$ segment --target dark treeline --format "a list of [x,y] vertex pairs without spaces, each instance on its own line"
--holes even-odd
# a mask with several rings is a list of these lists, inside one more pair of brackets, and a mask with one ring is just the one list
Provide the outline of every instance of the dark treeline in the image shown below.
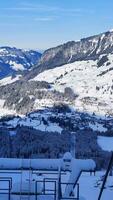
[[[21,158],[57,158],[62,157],[65,152],[70,151],[71,147],[72,137],[70,133],[70,132],[63,131],[62,134],[49,132],[43,132],[27,127],[21,126],[23,127],[18,127],[15,131],[4,129],[0,129],[0,157]],[[110,153],[102,150],[99,146],[97,142],[97,139],[98,133],[87,129],[85,130],[81,130],[77,131],[76,136],[76,143],[75,141],[76,147],[75,146],[76,154],[76,158],[85,159],[90,158],[95,160],[97,165],[97,169],[99,169],[106,168],[108,164],[110,157]]]
[[31,128],[27,127],[20,127],[16,129],[16,134],[12,133],[12,131],[8,131],[7,129],[1,129],[0,132],[0,157],[6,157],[25,158],[44,158],[42,157],[49,158],[56,158],[62,156],[65,152],[69,151],[70,147],[70,134],[68,133],[61,134],[57,133],[42,132],[38,130],[35,130]]

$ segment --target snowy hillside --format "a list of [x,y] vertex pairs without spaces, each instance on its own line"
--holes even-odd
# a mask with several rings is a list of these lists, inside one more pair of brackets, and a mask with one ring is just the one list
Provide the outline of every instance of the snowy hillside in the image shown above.
[[[113,32],[111,31],[105,33],[83,39],[79,42],[70,42],[52,49],[45,51],[40,60],[39,65],[25,75],[23,79],[19,80],[18,81],[19,77],[12,79],[10,76],[6,79],[2,79],[0,82],[1,85],[0,90],[0,99],[2,103],[1,108],[2,112],[1,116],[6,115],[6,111],[17,114],[18,115],[24,115],[25,118],[20,119],[16,126],[20,125],[25,126],[33,127],[37,130],[57,131],[60,133],[64,130],[70,130],[64,126],[59,125],[58,121],[63,119],[65,115],[63,112],[68,106],[70,110],[70,120],[71,120],[74,121],[75,126],[72,130],[73,132],[77,128],[79,129],[88,128],[94,131],[105,132],[109,130],[111,131],[113,127],[111,120],[113,116],[113,80],[112,76],[113,72]],[[58,116],[58,120],[56,116],[55,116],[57,120],[51,121],[48,117],[43,120],[40,121],[39,117],[35,117],[35,119],[30,116],[28,118],[28,113],[37,112],[43,119],[43,114],[47,115],[46,110],[47,108],[52,115],[54,115],[54,111],[50,111],[56,107],[56,105],[60,107],[63,117]],[[64,61],[57,66],[59,59]],[[41,109],[45,113],[39,113]],[[73,120],[73,116],[77,118]],[[7,85],[8,80],[10,84]],[[4,52],[3,48],[1,52]],[[57,53],[60,51],[59,55]],[[62,110],[62,105],[64,107]],[[108,118],[110,120],[108,123]],[[107,124],[104,123],[107,121]],[[15,82],[14,80],[18,80]],[[50,65],[46,64],[49,63]]]
[[[25,113],[42,108],[54,106],[55,103],[65,103],[70,105],[74,109],[78,111],[84,111],[90,113],[94,113],[101,116],[112,116],[113,114],[112,110],[113,106],[113,82],[112,78],[113,70],[113,54],[109,54],[107,55],[101,55],[98,60],[77,61],[66,65],[49,70],[47,70],[41,73],[34,78],[28,81],[24,82],[20,82],[14,83],[13,79],[9,77],[8,81],[13,84],[11,84],[8,86],[1,87],[0,98],[6,100],[5,106],[15,110],[19,113]],[[7,83],[7,79],[3,79],[0,83],[1,85],[5,85]],[[22,104],[27,100],[29,104]],[[18,81],[18,77],[14,79]],[[18,92],[18,96],[14,95]],[[13,97],[13,95],[15,98],[15,103]],[[22,108],[21,106],[25,106]]]
[[[43,72],[38,75],[33,79],[31,80],[36,81],[42,81],[46,80],[51,86],[53,90],[64,92],[65,88],[68,87],[72,88],[75,94],[78,94],[78,98],[75,100],[74,107],[79,110],[84,110],[90,112],[95,112],[101,115],[107,114],[111,114],[112,116],[113,100],[113,54],[110,54],[106,55],[101,55],[98,60],[78,61],[75,62],[70,64],[64,65],[59,68],[59,67],[49,70]],[[100,61],[101,62],[101,66],[99,66]],[[105,60],[105,56],[107,59]]]
[[[4,107],[12,110],[16,110],[17,113],[25,114],[41,108],[50,107],[54,106],[55,103],[65,103],[71,106],[74,110],[83,111],[103,116],[113,116],[113,81],[112,77],[113,71],[113,30],[94,36],[82,39],[77,42],[72,41],[54,48],[49,49],[44,52],[37,66],[31,70],[25,75],[23,80],[17,81],[15,84],[14,81],[20,79],[16,76],[15,80],[10,77],[7,78],[10,84],[8,87],[6,84],[7,80],[2,80],[0,83],[1,84],[0,97],[5,102]],[[11,49],[7,47],[8,48],[1,48],[1,54],[5,60],[11,53],[13,59],[18,58],[23,58],[23,54],[32,61],[29,62],[33,64],[35,57],[35,63],[37,59],[33,52],[31,50],[30,52],[16,49],[15,48]],[[18,62],[14,65],[15,60],[10,60],[10,69],[16,71],[17,73],[26,68],[26,61],[22,65]],[[17,57],[15,57],[15,52],[17,53]],[[33,55],[33,57],[31,60],[31,55]],[[27,70],[29,67],[27,64]],[[5,53],[5,57],[3,56]],[[27,62],[28,65],[28,59]]]
[[[76,61],[93,60],[98,60],[101,55],[108,54],[106,55],[113,53],[113,32],[111,29],[110,31],[89,37],[81,39],[80,41],[70,41],[66,43],[56,47],[54,47],[45,51],[42,56],[37,67],[33,70],[31,71],[27,77],[29,79],[33,78],[34,77],[41,72],[42,72],[48,69],[52,69],[56,67],[59,67],[65,64],[72,63]],[[106,60],[106,56],[102,61],[102,62]],[[100,67],[102,63],[100,61],[99,65]]]

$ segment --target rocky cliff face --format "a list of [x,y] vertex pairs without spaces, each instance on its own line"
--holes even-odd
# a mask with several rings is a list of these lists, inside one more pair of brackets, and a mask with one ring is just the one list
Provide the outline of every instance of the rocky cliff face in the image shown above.
[[28,79],[32,78],[37,74],[47,69],[52,69],[58,66],[61,66],[65,64],[71,63],[76,61],[87,60],[93,60],[98,59],[100,55],[104,54],[108,54],[113,52],[113,31],[109,31],[98,35],[82,39],[80,41],[74,42],[76,41],[71,41],[57,47],[46,50],[43,54],[39,62],[38,67],[28,74],[26,77]]
[[50,67],[62,65],[64,64],[73,62],[79,60],[94,59],[98,57],[99,55],[113,52],[113,32],[111,31],[110,33],[110,31],[108,32],[94,36],[82,39],[80,41],[76,42],[72,41],[62,45],[55,48],[50,49],[46,51],[45,52],[42,57],[40,61],[40,64],[45,66],[45,65]]

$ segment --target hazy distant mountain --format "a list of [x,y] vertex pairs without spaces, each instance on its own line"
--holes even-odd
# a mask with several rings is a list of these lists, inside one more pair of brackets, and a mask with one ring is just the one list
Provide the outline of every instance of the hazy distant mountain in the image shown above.
[[0,47],[0,79],[1,79],[8,76],[13,76],[17,74],[21,74],[21,72],[28,70],[30,70],[34,65],[38,64],[38,62],[42,54],[37,51],[31,50],[26,50],[20,49],[9,47]]

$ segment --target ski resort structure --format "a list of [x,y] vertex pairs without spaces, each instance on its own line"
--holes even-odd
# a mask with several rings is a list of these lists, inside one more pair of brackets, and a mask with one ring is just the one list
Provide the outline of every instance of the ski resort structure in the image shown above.
[[[1,158],[0,161],[0,181],[2,184],[2,188],[0,188],[2,199],[0,198],[2,200],[13,200],[11,199],[18,200],[24,200],[22,199],[35,200],[53,200],[74,199],[78,200],[80,199],[79,194],[79,188],[78,181],[80,176],[82,172],[89,172],[94,171],[96,166],[94,161],[90,159],[88,160],[82,160],[73,158],[69,152],[68,152],[64,154],[63,158],[59,159],[19,159]],[[69,177],[67,182],[64,182],[64,178],[62,181],[62,175],[66,175],[64,174],[69,173]],[[10,174],[12,173],[13,174],[13,178],[6,175],[6,174]],[[15,180],[14,176],[16,177],[17,173],[20,176]],[[75,195],[75,189],[77,190]],[[6,176],[3,175],[5,174]]]

